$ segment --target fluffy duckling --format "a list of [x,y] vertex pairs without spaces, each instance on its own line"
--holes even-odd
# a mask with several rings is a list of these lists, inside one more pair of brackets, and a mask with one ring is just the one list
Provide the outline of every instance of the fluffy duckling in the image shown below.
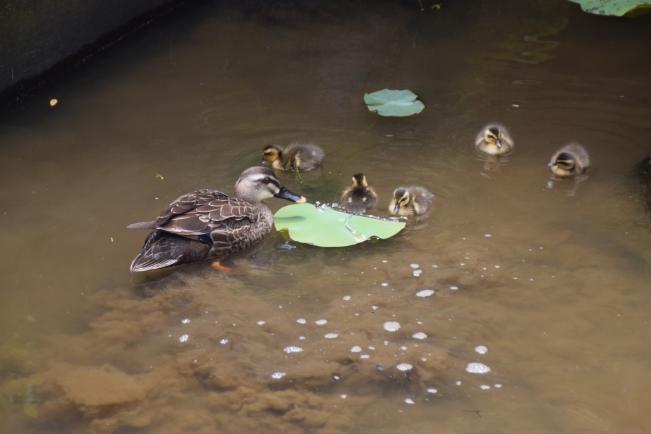
[[475,148],[479,151],[489,155],[503,155],[512,151],[514,147],[514,142],[507,129],[503,125],[497,124],[488,124],[478,134],[475,141]]
[[308,171],[313,170],[321,165],[325,157],[325,153],[321,147],[313,144],[291,144],[283,148],[277,145],[268,145],[263,151],[263,157],[275,170],[300,171]]
[[590,165],[590,158],[586,149],[581,145],[572,143],[562,147],[552,156],[548,165],[552,173],[557,176],[563,178],[567,178],[582,175],[587,171]]
[[421,216],[427,213],[430,209],[435,195],[423,187],[419,186],[409,186],[407,187],[399,187],[394,190],[393,195],[388,208],[389,212],[394,215],[407,216],[415,215],[416,216]]
[[345,210],[356,213],[362,213],[375,207],[377,203],[378,197],[373,188],[369,186],[366,178],[363,173],[358,173],[352,176],[352,185],[345,189],[340,200],[340,206]]

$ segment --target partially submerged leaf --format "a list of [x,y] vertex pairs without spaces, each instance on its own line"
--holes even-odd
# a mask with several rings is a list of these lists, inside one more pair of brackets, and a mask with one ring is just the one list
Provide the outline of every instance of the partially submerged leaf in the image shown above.
[[364,95],[364,101],[370,111],[375,112],[382,116],[389,116],[402,117],[409,116],[420,113],[425,107],[423,103],[417,99],[417,95],[409,90],[396,90],[384,89],[379,91],[368,93]]
[[342,247],[349,246],[363,242],[373,238],[387,239],[399,233],[405,226],[405,221],[395,221],[351,214],[325,206],[316,207],[311,203],[288,205],[278,210],[274,216],[274,223],[277,231],[287,231],[292,240],[321,247]]
[[623,16],[628,15],[633,15],[644,12],[651,12],[651,0],[569,0],[572,2],[580,4],[583,11],[589,13],[599,15]]

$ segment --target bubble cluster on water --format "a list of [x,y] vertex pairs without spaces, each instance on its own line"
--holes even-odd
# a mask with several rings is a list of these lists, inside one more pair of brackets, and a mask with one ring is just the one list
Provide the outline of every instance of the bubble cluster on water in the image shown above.
[[188,341],[189,339],[189,335],[187,334],[183,334],[178,338],[179,342],[184,343]]
[[351,346],[350,352],[357,353],[361,352],[362,350],[362,348],[360,346],[356,345],[352,347]]
[[473,363],[468,363],[466,367],[466,371],[469,373],[475,374],[479,374],[481,375],[489,373],[492,370],[488,366],[482,363],[476,362],[471,362]]
[[191,323],[191,319],[187,318],[185,318],[181,320],[182,325],[183,324],[187,324]]
[[287,373],[278,371],[272,373],[271,376],[272,379],[279,380],[286,376],[286,374]]
[[411,397],[410,399],[409,397],[404,399],[404,402],[409,405],[414,405],[415,403],[415,402]]
[[325,339],[335,339],[339,336],[338,333],[330,332],[332,333],[326,333],[324,336]]
[[329,322],[325,319],[320,319],[313,322],[318,326],[322,326],[327,324]]
[[412,365],[409,363],[403,362],[396,365],[396,369],[397,369],[400,371],[405,372],[409,371],[413,369],[413,365]]
[[283,349],[283,350],[285,353],[290,354],[295,353],[299,353],[304,351],[301,347],[295,346],[288,346]]
[[296,323],[303,325],[307,323],[307,320],[304,318],[298,318],[297,320],[296,318]]
[[412,336],[414,339],[423,340],[427,338],[428,337],[426,333],[422,332],[417,332],[412,335]]
[[485,355],[488,351],[488,349],[486,346],[482,345],[477,345],[474,350],[479,354],[481,355]]
[[394,321],[386,321],[383,326],[386,331],[391,332],[395,332],[399,330],[400,329],[400,325],[398,322]]
[[228,344],[229,340],[230,339],[224,338],[223,338],[219,340],[219,342],[221,345],[225,345]]
[[432,296],[435,292],[434,290],[430,289],[422,289],[416,293],[416,296],[420,298],[424,298]]

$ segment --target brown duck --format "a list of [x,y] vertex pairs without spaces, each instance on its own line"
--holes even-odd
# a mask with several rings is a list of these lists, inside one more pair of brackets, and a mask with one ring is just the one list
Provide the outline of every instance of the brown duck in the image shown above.
[[242,173],[236,183],[234,197],[217,190],[202,189],[182,195],[168,206],[156,220],[131,224],[128,229],[151,229],[140,252],[133,260],[130,267],[132,272],[142,272],[209,259],[215,259],[214,268],[228,270],[217,262],[251,247],[260,241],[270,232],[273,222],[273,213],[262,201],[273,196],[295,202],[304,202],[305,198],[289,191],[283,187],[270,169],[263,167],[251,167]]

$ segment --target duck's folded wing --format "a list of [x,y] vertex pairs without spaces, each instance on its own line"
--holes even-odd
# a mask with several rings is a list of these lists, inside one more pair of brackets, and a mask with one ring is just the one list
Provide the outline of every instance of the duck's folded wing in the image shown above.
[[252,221],[255,214],[254,206],[248,202],[234,197],[230,197],[220,192],[207,192],[203,191],[202,194],[188,198],[184,196],[178,199],[170,206],[168,215],[161,215],[157,228],[164,231],[187,237],[197,237],[208,236],[216,230],[231,231],[247,225]]

